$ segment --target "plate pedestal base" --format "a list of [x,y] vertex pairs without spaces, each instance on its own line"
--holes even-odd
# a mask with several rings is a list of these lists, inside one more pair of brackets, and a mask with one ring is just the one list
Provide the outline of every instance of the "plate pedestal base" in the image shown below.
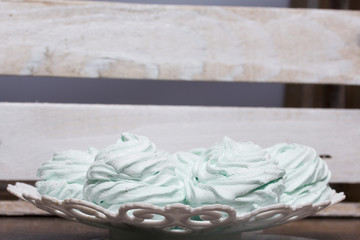
[[241,233],[226,234],[222,234],[196,235],[191,236],[187,235],[179,235],[161,234],[156,234],[149,232],[136,232],[117,230],[109,230],[109,240],[150,240],[148,239],[155,240],[197,240],[201,239],[212,240],[224,240],[222,239],[231,240],[240,240],[241,238]]

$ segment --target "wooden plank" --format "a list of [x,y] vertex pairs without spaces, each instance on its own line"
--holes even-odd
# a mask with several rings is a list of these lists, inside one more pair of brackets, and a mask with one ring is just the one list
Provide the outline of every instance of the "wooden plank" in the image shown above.
[[327,217],[360,217],[360,203],[356,203],[344,202],[345,203],[340,203],[325,209],[317,213],[316,216]]
[[117,78],[235,81],[288,82],[360,84],[360,47],[359,43],[360,29],[360,11],[348,11],[263,8],[155,5],[114,3],[105,2],[51,1],[21,1],[0,0],[0,74],[10,75]]
[[108,240],[109,238],[108,230],[87,225],[59,218],[60,217],[37,217],[31,216],[21,217],[18,216],[14,217],[1,217],[0,232],[1,239],[16,240],[39,240],[43,239],[62,240]]
[[267,147],[280,142],[292,142],[304,144],[314,147],[318,153],[331,156],[326,160],[332,172],[332,183],[360,183],[360,164],[359,160],[360,152],[360,110],[291,109],[262,108],[216,107],[155,106],[106,105],[72,104],[0,103],[0,180],[36,180],[36,170],[42,163],[51,158],[53,152],[69,149],[85,149],[90,146],[100,148],[115,142],[124,131],[148,136],[159,148],[171,152],[198,147],[207,147],[227,136],[239,141],[252,141],[262,146]]
[[15,216],[36,215],[40,215],[45,216],[50,215],[52,215],[42,210],[27,202],[20,200],[16,200],[18,201],[0,201],[0,215],[11,216]]
[[360,235],[360,219],[356,218],[339,218],[331,219],[315,218],[310,219],[306,219],[292,222],[288,224],[278,226],[273,228],[265,229],[264,232],[266,234],[275,234],[296,236],[309,238],[313,240],[358,240]]

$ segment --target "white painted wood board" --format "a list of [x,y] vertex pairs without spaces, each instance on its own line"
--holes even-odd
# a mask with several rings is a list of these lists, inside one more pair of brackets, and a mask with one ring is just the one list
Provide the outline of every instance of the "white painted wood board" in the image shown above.
[[318,153],[332,155],[331,159],[326,160],[332,172],[332,182],[341,183],[360,183],[360,110],[291,109],[263,108],[212,107],[156,106],[104,105],[70,104],[0,103],[0,180],[36,180],[36,170],[44,162],[51,158],[53,152],[69,149],[85,150],[89,146],[100,148],[113,143],[119,138],[121,133],[125,131],[147,136],[161,149],[171,152],[199,147],[208,147],[227,136],[239,141],[252,141],[263,147],[267,147],[280,142],[299,143],[314,147]]
[[0,0],[0,74],[7,75],[81,77],[186,80],[281,82],[290,82],[360,84],[360,11],[318,10],[234,7],[157,5],[50,0],[38,1],[22,1]]

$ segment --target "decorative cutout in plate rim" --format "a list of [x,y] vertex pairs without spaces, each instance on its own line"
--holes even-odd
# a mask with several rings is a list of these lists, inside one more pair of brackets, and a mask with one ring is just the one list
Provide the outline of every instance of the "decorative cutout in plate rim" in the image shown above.
[[120,207],[118,212],[113,212],[87,201],[75,199],[58,200],[58,199],[38,193],[35,187],[27,184],[18,182],[14,185],[8,185],[7,190],[14,195],[22,199],[31,203],[37,207],[55,215],[71,220],[80,222],[94,226],[103,227],[114,230],[133,230],[150,231],[159,233],[182,234],[199,234],[215,232],[218,233],[229,233],[251,231],[270,227],[301,219],[310,216],[323,209],[339,202],[345,198],[344,193],[337,193],[333,190],[330,200],[314,204],[308,204],[292,207],[286,204],[278,204],[260,208],[249,213],[241,215],[237,215],[235,209],[229,206],[220,204],[214,205],[210,205],[194,208],[183,204],[177,203],[161,207],[146,203],[133,203],[125,204]]

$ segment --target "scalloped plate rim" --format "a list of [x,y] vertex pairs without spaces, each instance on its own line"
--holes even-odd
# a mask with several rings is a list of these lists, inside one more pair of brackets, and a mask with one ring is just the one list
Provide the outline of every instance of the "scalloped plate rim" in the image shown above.
[[[331,199],[313,204],[313,203],[300,204],[295,206],[288,205],[290,204],[279,203],[256,209],[248,213],[238,215],[233,207],[221,204],[205,205],[196,208],[180,203],[174,203],[161,207],[148,203],[136,202],[124,204],[120,206],[118,211],[111,211],[93,203],[80,199],[70,198],[62,200],[46,195],[40,195],[34,186],[20,182],[16,182],[15,185],[9,184],[6,189],[12,194],[20,198],[25,201],[29,202],[37,207],[47,211],[47,210],[40,207],[31,201],[27,200],[27,198],[34,199],[41,202],[48,201],[55,202],[59,205],[66,206],[64,205],[78,204],[82,206],[90,206],[99,213],[105,214],[105,216],[110,216],[114,218],[118,217],[122,209],[126,209],[135,206],[140,206],[152,209],[157,209],[166,212],[166,210],[172,209],[176,207],[179,208],[186,209],[191,212],[204,210],[204,206],[208,211],[213,210],[217,207],[223,208],[235,213],[235,219],[227,225],[219,226],[224,227],[229,226],[233,223],[242,223],[241,221],[245,220],[263,213],[274,211],[280,211],[285,209],[294,212],[301,210],[304,208],[309,208],[313,211],[307,212],[311,214],[304,217],[309,216],[325,208],[333,205],[345,199],[345,196],[343,192],[337,193],[332,189]],[[275,226],[303,218],[303,215],[299,218],[295,215],[278,224],[270,224],[268,227]],[[198,231],[214,230],[214,228],[209,227],[209,229],[203,229]],[[71,218],[71,220],[80,221],[76,218]],[[108,228],[114,228],[114,226],[107,225]],[[313,210],[319,208],[320,210]],[[259,227],[261,229],[266,227]]]

